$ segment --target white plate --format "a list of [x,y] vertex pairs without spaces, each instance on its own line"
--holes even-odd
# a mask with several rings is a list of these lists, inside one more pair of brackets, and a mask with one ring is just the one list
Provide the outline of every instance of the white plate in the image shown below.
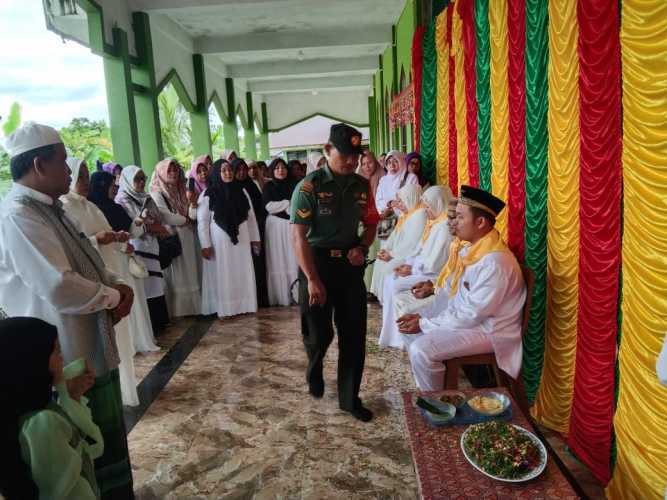
[[460,443],[461,448],[466,459],[471,465],[486,476],[499,481],[515,483],[528,481],[540,475],[545,469],[547,461],[547,452],[543,443],[532,433],[520,426],[512,424],[510,424],[521,432],[527,435],[539,448],[541,457],[541,464],[536,468],[522,477],[514,479],[507,479],[492,475],[483,470],[472,458],[468,456],[464,444],[464,440],[472,426],[468,427],[461,436]]

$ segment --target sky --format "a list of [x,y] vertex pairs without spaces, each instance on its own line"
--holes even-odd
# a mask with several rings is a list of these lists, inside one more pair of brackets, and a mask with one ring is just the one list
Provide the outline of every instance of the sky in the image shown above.
[[89,49],[71,41],[64,41],[57,35],[47,30],[41,0],[0,0],[0,116],[5,117],[9,111],[12,102],[18,101],[22,108],[22,122],[35,121],[59,128],[68,124],[72,118],[79,117],[108,121],[108,117],[102,58],[91,53]]

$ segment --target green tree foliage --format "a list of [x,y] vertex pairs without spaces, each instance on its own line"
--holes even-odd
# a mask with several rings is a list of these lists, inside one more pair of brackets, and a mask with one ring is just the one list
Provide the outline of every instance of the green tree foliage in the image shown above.
[[17,102],[13,102],[10,107],[10,111],[9,114],[2,124],[2,127],[5,137],[9,135],[20,126],[21,122],[21,105]]
[[96,121],[85,118],[74,118],[69,125],[60,129],[60,134],[67,149],[69,156],[85,160],[91,170],[94,170],[96,159],[106,163],[113,158],[112,147],[109,128],[103,120]]
[[[10,159],[9,156],[2,146],[0,146],[0,197],[2,197],[9,189],[11,185],[11,176],[9,168]],[[2,121],[2,128],[5,138],[9,135],[21,125],[21,107],[19,103],[13,102],[10,107],[10,111],[6,119]]]
[[163,148],[165,156],[173,158],[186,168],[189,166],[193,158],[193,153],[191,141],[191,126],[189,114],[180,101],[177,93],[172,84],[168,84],[162,91],[158,97],[158,104]]

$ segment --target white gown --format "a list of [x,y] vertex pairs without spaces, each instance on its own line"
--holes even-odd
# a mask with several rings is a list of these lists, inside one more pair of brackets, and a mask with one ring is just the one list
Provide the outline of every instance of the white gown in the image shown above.
[[[61,198],[66,213],[89,239],[100,254],[106,266],[120,277],[135,293],[134,301],[130,314],[114,326],[120,359],[119,374],[123,404],[130,406],[138,406],[137,383],[133,362],[133,358],[136,352],[133,343],[132,332],[144,330],[143,335],[153,337],[149,314],[143,287],[129,272],[128,257],[125,251],[126,245],[117,243],[98,245],[95,235],[101,231],[113,231],[106,218],[96,205],[74,192],[71,192]],[[152,350],[160,350],[152,342]]]
[[412,274],[405,277],[399,277],[393,272],[387,275],[384,280],[383,301],[382,313],[383,317],[382,328],[378,342],[380,346],[404,348],[404,339],[395,322],[398,317],[395,313],[394,301],[397,294],[407,291],[410,295],[412,286],[419,282],[429,280],[435,280],[446,263],[449,255],[449,248],[452,238],[446,218],[442,221],[434,224],[426,241],[420,244],[416,251],[402,263],[412,266]]
[[376,259],[374,264],[373,275],[371,283],[371,292],[383,303],[383,294],[384,278],[392,273],[395,268],[403,263],[405,259],[413,253],[419,244],[427,219],[426,210],[422,208],[413,212],[399,229],[394,230],[382,248],[391,254],[392,259],[387,262]]
[[199,200],[197,214],[199,239],[202,248],[213,247],[214,254],[212,260],[203,260],[202,307],[202,313],[207,315],[216,313],[221,318],[246,313],[257,312],[257,301],[252,253],[250,241],[260,241],[259,230],[249,196],[245,192],[250,207],[247,219],[239,227],[238,244],[234,245],[229,237],[213,219],[213,213],[210,209],[208,196],[203,193]]
[[270,305],[288,306],[298,300],[297,294],[298,286],[290,287],[298,277],[298,265],[291,238],[291,226],[289,220],[273,215],[279,213],[289,211],[290,200],[284,200],[276,202],[270,202],[266,204],[266,208],[270,215],[266,218],[265,247],[266,255],[268,296]]
[[[443,389],[445,367],[441,361],[455,357],[495,352],[499,368],[515,379],[519,374],[522,358],[521,320],[526,297],[526,289],[521,270],[514,256],[508,252],[494,252],[483,256],[480,260],[466,268],[461,276],[456,294],[449,300],[449,283],[436,295],[430,306],[423,309],[419,327],[423,333],[410,344],[408,351],[413,373],[418,389],[426,391]],[[468,246],[460,252],[464,255],[470,250]]]
[[170,266],[163,270],[166,285],[165,293],[170,316],[175,317],[193,316],[201,314],[201,279],[199,262],[201,258],[195,235],[195,228],[191,225],[186,224],[187,219],[180,214],[172,212],[163,195],[157,192],[152,192],[151,195],[159,209],[163,222],[170,227],[171,231],[179,235],[183,254],[173,260]]

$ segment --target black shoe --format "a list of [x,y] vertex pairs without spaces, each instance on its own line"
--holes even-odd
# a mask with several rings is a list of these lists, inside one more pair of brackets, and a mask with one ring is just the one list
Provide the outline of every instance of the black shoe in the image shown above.
[[323,397],[324,391],[324,383],[323,381],[321,382],[313,382],[309,383],[309,392],[314,398],[319,399]]
[[363,422],[368,422],[372,420],[373,416],[372,411],[362,406],[361,406],[348,412],[357,419]]

